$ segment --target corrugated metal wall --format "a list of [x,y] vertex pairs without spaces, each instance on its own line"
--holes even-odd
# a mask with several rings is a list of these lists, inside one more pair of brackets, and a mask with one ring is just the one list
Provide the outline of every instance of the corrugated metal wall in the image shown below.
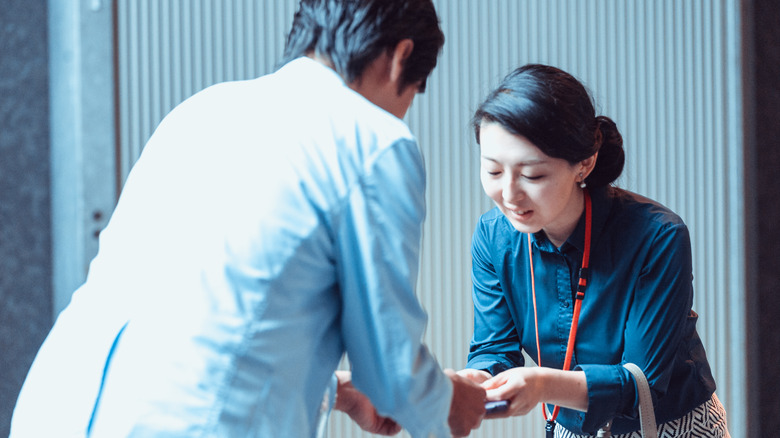
[[[628,164],[618,184],[656,199],[678,212],[690,226],[694,248],[696,298],[695,309],[701,314],[700,330],[719,386],[718,393],[729,412],[730,430],[744,430],[747,414],[745,410],[745,321],[740,82],[739,4],[737,0],[591,0],[437,0],[437,5],[448,42],[425,95],[418,97],[407,118],[424,151],[429,178],[428,219],[425,228],[422,267],[418,293],[431,319],[425,339],[444,367],[463,368],[472,327],[469,240],[479,214],[491,206],[478,184],[478,151],[468,126],[469,117],[483,95],[514,67],[530,62],[554,64],[578,76],[592,91],[602,113],[615,119],[624,136]],[[270,72],[279,58],[295,7],[295,0],[117,0],[121,170],[123,178],[158,122],[171,108],[191,94],[215,82],[253,77]],[[526,418],[486,422],[472,437],[542,436],[543,427],[539,411]],[[331,437],[365,437],[338,413],[331,420]]]
[[252,78],[272,71],[283,50],[285,38],[291,24],[296,2],[291,0],[120,0],[116,2],[118,31],[118,69],[121,173],[124,178],[159,121],[176,105],[196,92],[212,84],[229,80]]

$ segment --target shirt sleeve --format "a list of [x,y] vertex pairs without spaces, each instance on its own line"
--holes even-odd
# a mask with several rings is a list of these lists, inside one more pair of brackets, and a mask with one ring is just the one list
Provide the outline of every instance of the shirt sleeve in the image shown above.
[[524,359],[520,351],[520,340],[510,310],[492,260],[486,227],[481,220],[472,239],[472,273],[474,313],[474,332],[470,345],[467,368],[480,369],[495,375],[505,370],[524,365]]
[[647,257],[640,271],[636,289],[633,293],[624,333],[625,346],[621,365],[579,365],[586,375],[590,408],[582,420],[582,430],[592,434],[605,422],[612,418],[638,418],[638,401],[633,377],[622,367],[622,363],[634,363],[642,369],[649,382],[654,401],[666,393],[671,376],[676,352],[683,341],[692,303],[692,263],[690,237],[684,224],[667,224],[655,235]]
[[414,287],[417,279],[422,228],[425,212],[425,177],[422,159],[416,143],[411,140],[400,140],[382,152],[368,166],[365,174],[351,192],[337,227],[337,262],[342,299],[342,335],[351,365],[354,386],[369,397],[381,414],[393,418],[413,436],[450,436],[447,421],[452,394],[452,385],[422,341],[427,318],[415,295]]

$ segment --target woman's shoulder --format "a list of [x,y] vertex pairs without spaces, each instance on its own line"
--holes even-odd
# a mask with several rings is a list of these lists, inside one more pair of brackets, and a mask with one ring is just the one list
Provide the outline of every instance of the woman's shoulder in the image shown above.
[[642,195],[621,189],[610,188],[607,199],[610,204],[609,212],[602,222],[597,225],[594,220],[594,231],[595,239],[618,254],[627,255],[631,254],[636,257],[642,258],[641,254],[650,254],[662,247],[667,247],[671,245],[678,251],[685,251],[685,247],[690,247],[690,239],[688,230],[682,218],[671,209],[659,202]]
[[494,226],[504,218],[503,214],[498,207],[494,207],[489,210],[481,215],[479,220],[480,225],[484,224],[487,226]]
[[480,216],[475,230],[474,237],[476,239],[493,242],[494,244],[500,242],[505,242],[519,238],[522,234],[513,227],[498,207],[494,207]]
[[663,227],[685,227],[684,221],[678,214],[668,207],[660,202],[642,195],[623,189],[615,187],[610,187],[607,194],[611,202],[610,216],[610,220],[622,223],[626,222],[643,225],[650,228]]

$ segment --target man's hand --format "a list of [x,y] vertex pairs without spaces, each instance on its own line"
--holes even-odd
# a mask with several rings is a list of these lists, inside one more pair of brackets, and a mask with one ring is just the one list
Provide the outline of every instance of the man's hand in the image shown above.
[[336,371],[336,375],[338,380],[338,385],[336,401],[334,408],[347,414],[357,424],[364,430],[373,434],[386,435],[396,435],[403,429],[392,419],[379,415],[375,408],[368,398],[354,387],[351,382],[351,372],[345,371]]
[[485,414],[486,391],[480,386],[466,377],[461,376],[451,369],[448,369],[444,371],[452,381],[453,385],[453,394],[448,421],[453,437],[464,437],[469,435],[472,430],[479,427]]

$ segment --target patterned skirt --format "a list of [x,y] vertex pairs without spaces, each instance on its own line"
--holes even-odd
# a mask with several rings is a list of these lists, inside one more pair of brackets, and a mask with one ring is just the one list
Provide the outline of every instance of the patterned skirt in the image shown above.
[[[702,404],[681,418],[658,425],[658,438],[731,438],[727,429],[726,411],[717,397],[714,393],[710,400]],[[556,425],[554,438],[591,438],[591,435],[581,435],[573,433],[560,425]],[[613,435],[610,438],[642,438],[642,433],[638,430],[630,433]]]

